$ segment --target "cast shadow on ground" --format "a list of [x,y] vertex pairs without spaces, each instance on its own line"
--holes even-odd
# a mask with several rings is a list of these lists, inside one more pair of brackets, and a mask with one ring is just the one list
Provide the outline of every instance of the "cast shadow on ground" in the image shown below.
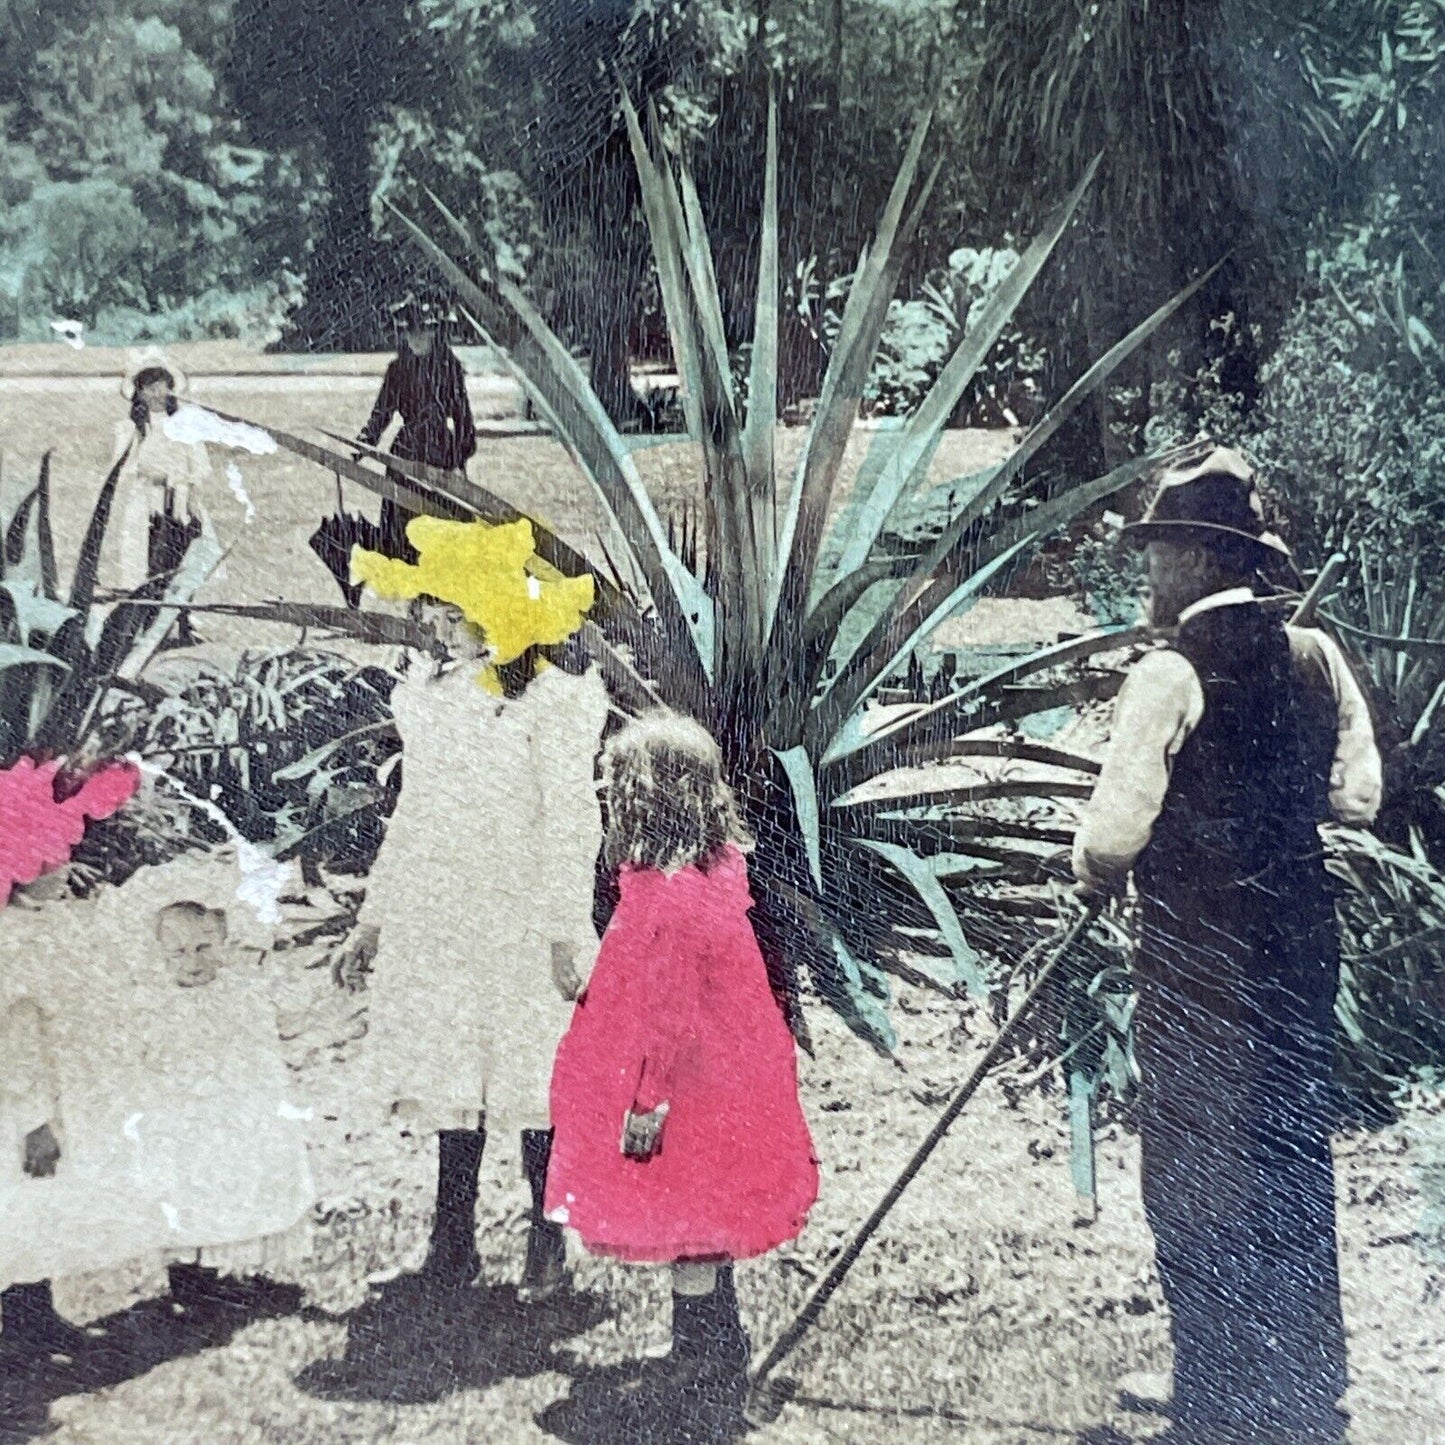
[[543,1305],[523,1305],[512,1285],[488,1284],[465,1290],[438,1289],[417,1276],[405,1276],[384,1286],[347,1317],[347,1342],[341,1358],[315,1361],[296,1376],[297,1388],[319,1399],[417,1404],[433,1403],[459,1391],[483,1388],[502,1379],[523,1377],[565,1368],[552,1354],[551,1345],[586,1332],[607,1317],[610,1309],[599,1297],[567,1292]]
[[[536,1416],[536,1424],[548,1434],[571,1445],[728,1445],[745,1437],[746,1427],[725,1428],[709,1420],[638,1408],[618,1386],[626,1380],[626,1366],[617,1369],[575,1374],[571,1393]],[[788,1391],[780,1403],[808,1412],[879,1417],[897,1421],[905,1419],[934,1420],[958,1426],[988,1427],[991,1433],[1007,1429],[1042,1441],[1055,1440],[1075,1445],[1133,1445],[1133,1438],[1107,1428],[1079,1433],[1071,1427],[1055,1426],[1037,1420],[996,1418],[935,1405],[880,1404],[801,1395]]]
[[19,1357],[0,1351],[0,1445],[20,1445],[52,1432],[49,1405],[62,1398],[106,1389],[140,1376],[166,1362],[226,1345],[237,1332],[253,1323],[298,1314],[303,1298],[299,1287],[254,1279],[224,1283],[205,1297],[180,1307],[169,1295],[145,1300],[94,1322],[86,1329],[90,1340],[71,1357]]
[[540,1412],[534,1420],[540,1430],[567,1445],[730,1445],[747,1434],[743,1424],[720,1421],[714,1412],[678,1409],[675,1395],[664,1395],[661,1399],[635,1387],[647,1370],[634,1361],[608,1367],[580,1367],[563,1361],[558,1366],[572,1377],[569,1393]]
[[1130,1438],[1110,1432],[1085,1431],[1081,1434],[1075,1428],[1027,1418],[1004,1418],[979,1412],[939,1405],[898,1402],[885,1404],[801,1394],[790,1391],[786,1396],[787,1403],[806,1411],[858,1415],[896,1419],[935,1420],[964,1427],[986,1428],[991,1432],[1011,1431],[1044,1441],[1051,1440],[1066,1441],[1073,1445],[1130,1445]]

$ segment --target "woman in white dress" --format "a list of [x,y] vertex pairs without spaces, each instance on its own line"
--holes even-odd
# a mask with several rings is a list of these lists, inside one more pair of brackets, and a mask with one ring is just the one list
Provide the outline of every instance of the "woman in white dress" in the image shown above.
[[475,1283],[481,1269],[475,1234],[478,1175],[486,1133],[521,1130],[522,1163],[533,1201],[522,1294],[537,1300],[554,1292],[565,1281],[562,1231],[543,1217],[543,1194],[551,1143],[549,1089],[553,1057],[598,944],[592,921],[592,885],[602,830],[594,770],[609,702],[599,673],[541,664],[535,647],[498,671],[500,695],[478,684],[484,645],[459,608],[437,604],[430,613],[454,660],[445,668],[418,664],[393,693],[392,705],[403,742],[403,787],[367,889],[348,963],[371,968],[372,1002],[363,1064],[385,1110],[415,1132],[436,1132],[439,1155],[436,1212],[423,1276],[451,1288]]
[[[130,403],[128,417],[116,424],[116,444],[112,464],[124,458],[112,514],[116,519],[114,550],[105,578],[117,589],[159,596],[180,565],[192,540],[204,534],[214,541],[214,531],[203,500],[214,475],[205,444],[172,436],[169,424],[179,409],[184,376],[157,353],[146,355],[122,388]],[[183,613],[178,624],[178,639],[187,645],[195,639],[188,617]]]
[[291,1104],[270,991],[260,956],[270,939],[235,896],[240,874],[234,865],[184,857],[84,900],[71,897],[61,872],[22,892],[0,918],[0,1260],[0,1324],[7,1347],[69,1348],[79,1334],[52,1310],[48,1282],[149,1258],[172,1265],[172,1292],[181,1298],[215,1273],[250,1274],[294,1263],[309,1245],[309,1209],[316,1196],[307,1160],[302,1112]]

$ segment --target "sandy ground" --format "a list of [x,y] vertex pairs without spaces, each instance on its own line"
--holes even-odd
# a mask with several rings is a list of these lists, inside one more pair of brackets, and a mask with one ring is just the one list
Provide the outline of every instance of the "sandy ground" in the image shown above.
[[[131,1274],[64,1283],[59,1302],[73,1317],[110,1325],[95,1358],[12,1373],[0,1389],[0,1443],[49,1438],[61,1445],[212,1445],[511,1442],[549,1439],[539,1419],[589,1370],[666,1343],[665,1277],[578,1259],[574,1297],[529,1318],[511,1288],[520,1271],[525,1199],[513,1140],[492,1141],[480,1219],[489,1283],[453,1307],[367,1283],[376,1272],[421,1258],[435,1166],[430,1149],[376,1126],[353,1107],[366,999],[334,987],[319,943],[287,955],[301,1031],[288,1046],[300,1102],[310,1107],[319,1187],[314,1257],[303,1272],[203,1313],[178,1311],[162,1298],[163,1281]],[[981,1091],[783,1373],[797,1377],[795,1400],[755,1438],[762,1444],[1082,1441],[1108,1445],[1150,1439],[1162,1422],[1118,1410],[1113,1387],[1124,1372],[1168,1367],[1167,1327],[1138,1196],[1136,1140],[1116,1125],[1099,1138],[1100,1219],[1076,1227],[1061,1103],[1032,1093],[1014,1110],[992,1084]],[[1337,1141],[1340,1211],[1357,1440],[1362,1445],[1445,1442],[1445,1119],[1422,1101],[1395,1127]],[[805,1102],[824,1164],[824,1194],[798,1245],[738,1271],[744,1314],[756,1343],[767,1347],[909,1155],[989,1031],[961,1006],[899,986],[895,1007],[904,1069],[874,1058],[828,1017],[816,1016],[817,1058],[802,1062]],[[115,378],[91,353],[88,376],[19,375],[0,356],[0,438],[7,498],[32,477],[42,449],[54,448],[57,542],[67,568],[125,408]],[[250,527],[218,501],[218,527],[233,538],[227,596],[338,599],[305,539],[336,496],[332,478],[284,455],[238,459],[259,517]],[[349,435],[367,415],[376,375],[211,375],[193,364],[195,399],[294,431],[321,424]],[[597,512],[562,449],[546,438],[487,438],[472,475],[585,545]],[[1054,602],[981,606],[970,618],[978,642],[1046,641],[1081,622],[1070,606]],[[696,472],[683,448],[645,449],[638,461],[663,510],[692,495]],[[1001,456],[1009,439],[985,432],[949,436],[936,466],[939,477],[966,473]],[[208,621],[204,630],[218,650],[258,640],[234,624]],[[478,413],[510,405],[494,382],[476,379]]]
[[[116,1277],[66,1283],[58,1300],[76,1318],[105,1320],[111,1336],[91,1362],[48,1366],[9,1381],[7,1444],[46,1435],[58,1445],[228,1445],[527,1441],[551,1438],[539,1420],[590,1371],[666,1345],[665,1275],[576,1258],[575,1295],[531,1317],[519,1309],[511,1286],[521,1271],[525,1196],[511,1139],[490,1144],[479,1216],[488,1283],[462,1304],[446,1307],[394,1285],[368,1291],[367,1276],[421,1259],[435,1167],[433,1151],[355,1113],[365,1047],[352,1038],[366,997],[336,991],[315,947],[290,954],[295,1003],[308,1011],[308,1027],[288,1047],[300,1103],[313,1109],[313,1156],[320,1188],[314,1257],[302,1273],[201,1317],[170,1310],[158,1280]],[[996,1085],[985,1086],[864,1255],[810,1337],[781,1371],[797,1388],[778,1420],[752,1435],[761,1445],[962,1440],[997,1445],[1054,1440],[1113,1445],[1153,1438],[1161,1422],[1118,1409],[1113,1385],[1125,1372],[1168,1368],[1167,1326],[1137,1188],[1137,1140],[1119,1125],[1099,1137],[1100,1218],[1078,1226],[1061,1104],[1033,1093],[1011,1110]],[[1445,1115],[1418,1108],[1396,1127],[1337,1140],[1344,1282],[1358,1445],[1445,1441],[1445,1219],[1441,1213]],[[879,1060],[820,1015],[816,1058],[802,1063],[804,1101],[824,1166],[823,1194],[803,1239],[772,1258],[738,1268],[746,1325],[766,1348],[924,1135],[945,1093],[965,1075],[988,1030],[953,1003],[900,986],[896,1003],[903,1069]]]
[[[35,481],[42,454],[51,450],[56,543],[63,577],[72,563],[115,449],[115,428],[128,407],[119,390],[126,354],[44,348],[46,367],[72,366],[78,375],[17,374],[42,364],[20,348],[0,349],[0,508],[8,512]],[[227,554],[225,582],[210,585],[202,601],[251,601],[275,597],[338,604],[341,594],[306,543],[313,530],[337,505],[336,477],[284,451],[260,457],[210,448],[214,478],[206,504]],[[325,443],[317,428],[352,437],[370,414],[385,358],[360,358],[354,374],[332,373],[329,362],[303,375],[275,370],[224,374],[198,369],[190,374],[189,397],[199,404]],[[547,436],[483,435],[469,475],[597,560],[601,514],[592,491],[561,445]],[[664,519],[695,503],[701,478],[690,446],[646,445],[637,450],[638,467]],[[930,473],[934,483],[971,473],[1008,455],[1008,433],[962,430],[946,437]],[[515,417],[518,399],[514,385],[492,374],[474,373],[468,382],[478,422]],[[234,646],[255,645],[260,635],[282,644],[295,634],[214,617],[201,630],[209,640]],[[222,473],[234,461],[257,512],[250,523]],[[344,506],[375,518],[380,504],[358,484],[344,486]],[[803,441],[802,430],[779,429],[779,467],[794,464]],[[845,475],[850,477],[866,454],[872,435],[861,428],[850,443]],[[224,352],[237,366],[274,367],[281,358],[233,356]]]

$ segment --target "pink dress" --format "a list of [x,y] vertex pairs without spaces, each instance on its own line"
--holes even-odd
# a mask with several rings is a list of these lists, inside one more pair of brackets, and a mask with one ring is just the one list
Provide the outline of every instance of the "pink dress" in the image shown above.
[[[551,1095],[555,1139],[546,1193],[547,1216],[574,1228],[591,1251],[638,1262],[670,1262],[685,1258],[754,1257],[800,1234],[817,1193],[819,1173],[799,1100],[794,1043],[772,994],[748,915],[752,903],[744,857],[730,847],[707,873],[691,865],[673,874],[624,866],[620,879],[620,902],[602,943],[594,971],[557,1053]],[[624,1157],[620,1145],[627,1110],[649,1111],[665,1100],[669,1105],[660,1154],[643,1163]]]

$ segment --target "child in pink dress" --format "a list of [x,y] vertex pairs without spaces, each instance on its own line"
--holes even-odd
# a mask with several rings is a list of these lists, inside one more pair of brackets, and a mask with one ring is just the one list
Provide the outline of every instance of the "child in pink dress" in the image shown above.
[[619,871],[620,900],[555,1062],[551,1094],[555,1139],[545,1198],[548,1217],[575,1230],[590,1251],[630,1261],[673,1264],[673,1348],[664,1374],[671,1389],[722,1396],[740,1408],[750,1353],[731,1278],[731,1261],[758,1256],[800,1234],[818,1189],[817,1163],[799,1101],[794,1041],[776,1004],[748,915],[752,904],[744,851],[750,844],[721,771],[720,749],[706,731],[690,720],[664,715],[632,723],[606,749],[607,825],[604,860]]

